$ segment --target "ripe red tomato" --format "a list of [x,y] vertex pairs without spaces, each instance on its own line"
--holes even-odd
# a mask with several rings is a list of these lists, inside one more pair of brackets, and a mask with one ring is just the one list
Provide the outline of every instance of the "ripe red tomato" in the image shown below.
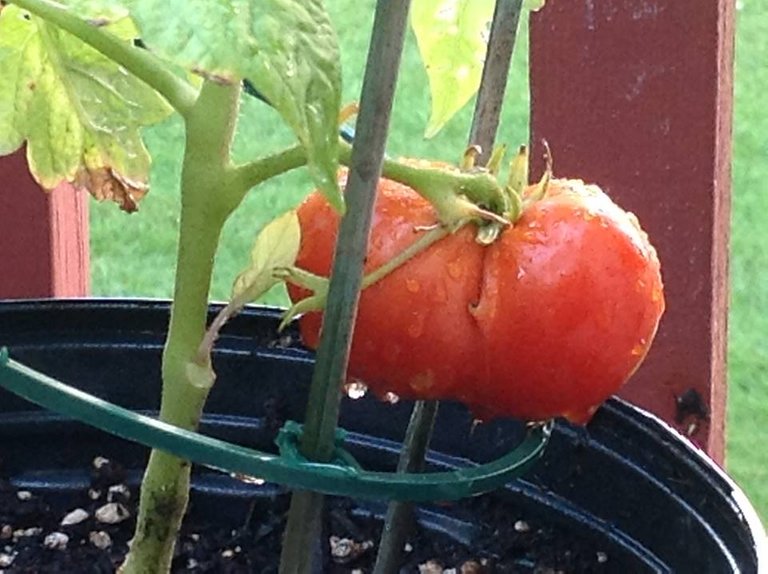
[[[429,248],[362,293],[350,358],[349,376],[362,381],[380,397],[390,392],[404,399],[460,399],[482,419],[506,416],[538,421],[561,415],[574,422],[586,422],[601,403],[627,380],[646,355],[665,305],[657,255],[634,216],[623,211],[597,188],[572,180],[552,180],[546,197],[527,208],[520,219],[488,247],[476,244],[474,226],[467,226]],[[370,272],[416,240],[417,228],[437,221],[431,205],[408,187],[383,178],[379,186],[365,271]],[[313,193],[298,210],[303,235],[297,265],[316,274],[329,275],[339,218],[319,193]],[[317,346],[321,321],[320,313],[309,313],[300,320],[302,335],[307,346]],[[307,291],[289,285],[290,296],[295,302],[308,295]]]
[[506,230],[486,255],[481,298],[473,313],[481,329],[486,360],[488,384],[478,385],[467,399],[481,415],[492,416],[513,413],[537,420],[557,414],[576,422],[586,422],[597,407],[629,378],[647,354],[665,304],[657,254],[634,216],[623,211],[595,186],[586,186],[581,181],[553,180],[546,198],[531,205],[511,229]]
[[[475,359],[474,342],[480,335],[476,322],[469,312],[468,302],[476,301],[482,274],[483,247],[475,242],[473,229],[466,227],[437,243],[362,292],[350,357],[349,376],[362,381],[381,397],[389,391],[402,398],[446,398],[454,388],[468,379],[460,365],[468,365]],[[367,274],[400,252],[418,237],[416,227],[433,225],[436,220],[432,205],[408,187],[389,180],[382,180],[378,192],[365,268]],[[300,251],[295,265],[326,277],[331,273],[332,256],[338,230],[339,216],[318,192],[309,195],[298,211],[302,234]],[[300,323],[303,340],[309,347],[317,348],[321,319],[319,312],[303,315]],[[291,299],[297,301],[310,294],[302,289],[289,285]]]

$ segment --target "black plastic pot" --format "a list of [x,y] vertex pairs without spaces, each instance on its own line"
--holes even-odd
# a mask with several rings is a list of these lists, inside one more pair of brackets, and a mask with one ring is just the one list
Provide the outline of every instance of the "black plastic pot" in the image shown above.
[[[752,507],[731,480],[703,454],[659,420],[620,401],[612,400],[597,413],[586,432],[558,423],[544,457],[525,478],[483,498],[445,506],[424,507],[420,515],[424,523],[470,545],[493,536],[494,521],[506,518],[550,525],[566,539],[575,538],[609,556],[608,572],[757,573],[767,569],[765,535]],[[160,392],[159,361],[170,307],[163,301],[72,300],[0,303],[0,346],[8,346],[12,357],[52,376],[128,408],[149,412],[157,407]],[[207,434],[272,452],[274,433],[284,419],[302,420],[313,357],[298,344],[295,331],[276,339],[277,310],[249,309],[228,325],[217,344],[213,363],[218,376],[201,430]],[[17,484],[63,496],[88,481],[88,466],[95,455],[116,458],[132,469],[137,480],[146,457],[146,449],[41,410],[0,389],[0,453],[3,469]],[[442,405],[430,458],[432,469],[444,469],[491,460],[512,449],[522,436],[521,426],[509,421],[474,426],[471,415],[459,404]],[[368,397],[344,403],[341,425],[351,432],[348,447],[364,466],[374,469],[393,469],[410,410],[410,404],[386,405]],[[196,474],[193,510],[216,520],[244,512],[243,498],[279,492],[280,485],[253,486],[201,468]],[[382,507],[360,502],[367,511],[378,512]],[[519,571],[533,571],[534,565],[522,562]]]

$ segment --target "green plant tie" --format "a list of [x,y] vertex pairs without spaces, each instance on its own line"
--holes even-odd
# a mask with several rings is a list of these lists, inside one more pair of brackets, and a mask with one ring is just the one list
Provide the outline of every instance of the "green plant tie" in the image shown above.
[[123,438],[154,448],[161,449],[198,464],[232,473],[256,477],[294,489],[317,491],[327,494],[363,498],[421,501],[444,501],[461,499],[493,490],[524,474],[542,454],[551,434],[552,422],[530,428],[521,444],[511,452],[489,463],[443,472],[415,473],[377,472],[365,471],[344,447],[346,432],[340,429],[337,434],[334,458],[328,463],[310,462],[299,453],[298,445],[303,426],[289,420],[280,431],[276,440],[281,455],[268,454],[180,428],[118,406],[65,384],[11,359],[6,348],[0,348],[0,386],[31,402]]

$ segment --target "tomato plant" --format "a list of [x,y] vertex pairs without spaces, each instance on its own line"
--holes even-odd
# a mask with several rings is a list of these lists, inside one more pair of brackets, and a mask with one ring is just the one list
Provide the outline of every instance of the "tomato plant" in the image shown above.
[[[33,176],[47,189],[65,180],[101,199],[114,199],[129,212],[148,191],[150,158],[142,140],[142,129],[176,112],[184,122],[185,142],[180,185],[181,204],[174,298],[162,365],[163,390],[159,419],[186,431],[195,431],[216,378],[211,353],[219,329],[230,316],[278,281],[294,263],[316,274],[333,275],[329,286],[315,276],[323,291],[311,304],[326,310],[327,334],[317,358],[300,450],[309,461],[329,462],[336,447],[339,389],[357,296],[367,225],[382,160],[410,1],[378,1],[360,104],[359,136],[350,152],[340,143],[341,81],[340,53],[332,23],[322,0],[282,0],[205,3],[102,0],[14,0],[0,3],[0,77],[10,79],[0,83],[0,155],[25,147]],[[399,174],[419,188],[419,195],[403,184],[382,182],[365,271],[384,270],[363,294],[349,373],[366,381],[380,395],[464,400],[482,417],[509,415],[538,420],[560,414],[580,421],[630,374],[645,354],[663,307],[658,261],[638,226],[599,191],[571,182],[554,182],[547,197],[508,196],[495,177],[500,156],[485,170],[436,169],[427,162],[399,166]],[[414,29],[430,80],[434,108],[427,132],[434,134],[474,94],[496,47],[485,45],[488,20],[504,31],[503,20],[516,29],[522,3],[471,2],[423,0],[414,8]],[[210,327],[207,323],[209,290],[221,229],[251,190],[267,180],[303,165],[320,190],[298,212],[274,220],[255,244],[248,268],[236,279],[232,300]],[[130,551],[120,573],[169,572],[179,526],[187,507],[191,464],[166,450],[155,448],[148,462]],[[236,164],[231,152],[244,80],[275,110],[296,138],[295,146]],[[320,538],[322,495],[301,491],[291,502],[280,571],[310,573],[314,555],[305,551]],[[478,111],[472,130],[490,151],[499,119]],[[334,176],[340,161],[351,166],[348,218],[338,221],[347,208]],[[503,92],[497,81],[478,99],[476,109],[499,109]],[[320,316],[309,313],[301,322],[307,343],[319,345]],[[502,57],[488,76],[507,77]],[[334,248],[345,254],[330,273]],[[470,222],[483,226],[482,243]],[[295,298],[306,292],[291,286]],[[431,428],[425,416],[422,433]]]
[[[473,226],[466,226],[422,252],[362,292],[351,353],[349,375],[366,383],[379,397],[390,393],[408,399],[454,399],[467,403],[481,419],[509,416],[538,421],[560,415],[579,424],[587,421],[598,406],[630,377],[647,353],[665,305],[657,254],[633,215],[622,210],[600,189],[576,180],[552,180],[543,199],[529,202],[518,219],[488,247],[476,243]],[[405,185],[381,179],[365,267],[369,273],[414,242],[419,233],[437,222],[433,206]],[[322,195],[313,193],[298,210],[303,235],[296,265],[316,274],[329,274],[339,219]],[[315,311],[301,318],[302,335],[309,346],[317,345],[321,323],[321,315]],[[304,289],[293,286],[288,289],[295,302],[308,295]]]

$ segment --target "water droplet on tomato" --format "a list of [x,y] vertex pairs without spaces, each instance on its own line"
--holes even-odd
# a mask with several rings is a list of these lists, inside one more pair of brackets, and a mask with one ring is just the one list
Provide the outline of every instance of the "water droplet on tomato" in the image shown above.
[[382,251],[384,244],[384,239],[383,235],[379,234],[374,234],[371,238],[371,246],[373,249],[373,251]]
[[646,344],[647,342],[645,338],[641,338],[639,342],[633,347],[631,351],[631,355],[635,357],[639,357],[644,355],[646,351]]
[[543,233],[527,231],[522,233],[522,237],[525,242],[532,244],[540,244],[544,243]]
[[446,289],[444,285],[438,284],[435,291],[434,296],[434,301],[438,303],[443,303],[447,302],[448,298]]
[[382,398],[384,402],[386,402],[390,404],[396,404],[400,401],[400,397],[396,394],[392,392],[386,392]]
[[364,397],[368,390],[367,385],[360,381],[354,380],[347,383],[344,387],[344,391],[349,398],[353,400],[356,400]]
[[410,387],[415,391],[419,393],[422,393],[430,389],[434,386],[434,374],[431,370],[426,372],[418,374],[411,378],[409,382]]
[[414,321],[409,325],[408,329],[408,333],[410,337],[414,338],[418,338],[422,334],[424,327],[425,319],[423,315],[416,315]]
[[415,293],[419,292],[420,288],[420,285],[418,281],[414,279],[407,279],[406,282],[406,289],[411,293]]
[[[636,285],[636,290],[639,292],[645,291],[644,290],[646,286],[646,282],[642,279],[638,279]],[[652,296],[653,298],[653,293]]]
[[463,273],[463,269],[461,263],[457,260],[448,263],[447,265],[448,273],[452,278],[457,279],[461,278]]
[[524,277],[525,277],[526,273],[525,269],[519,266],[517,272],[516,277],[519,281],[520,280]]

